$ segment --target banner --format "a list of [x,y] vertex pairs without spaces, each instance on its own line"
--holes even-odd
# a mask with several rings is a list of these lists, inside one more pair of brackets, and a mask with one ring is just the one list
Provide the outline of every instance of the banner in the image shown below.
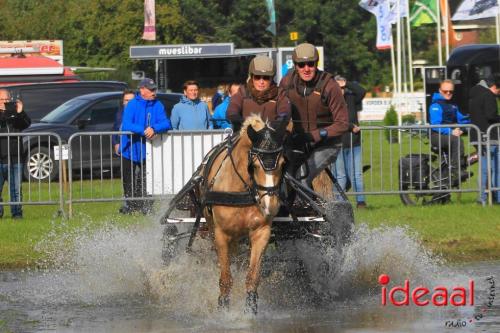
[[455,13],[452,18],[453,21],[469,20],[473,20],[490,17],[495,17],[498,13],[499,9],[497,0],[464,0],[460,5]]
[[266,3],[269,16],[269,21],[270,23],[266,30],[271,32],[275,37],[276,35],[276,17],[275,13],[274,0],[266,0]]
[[144,0],[144,28],[143,37],[141,37],[145,40],[156,40],[155,19],[155,0]]
[[[397,11],[397,0],[387,0],[389,1],[390,13],[390,20],[392,24],[396,24],[398,18]],[[408,4],[408,0],[399,0],[399,10],[400,16],[399,14],[399,18],[408,17],[408,8],[409,8]]]
[[420,1],[416,1],[411,11],[410,19],[412,26],[417,27],[423,24],[428,24],[437,23],[437,0],[421,0]]
[[376,46],[378,50],[390,49],[392,46],[392,35],[391,16],[390,9],[389,0],[360,0],[359,5],[364,9],[375,15],[377,22],[377,39]]

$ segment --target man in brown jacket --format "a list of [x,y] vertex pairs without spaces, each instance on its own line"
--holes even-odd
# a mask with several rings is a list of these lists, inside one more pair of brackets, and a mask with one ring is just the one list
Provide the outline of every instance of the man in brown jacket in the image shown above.
[[312,187],[312,180],[323,170],[334,162],[341,147],[341,136],[348,131],[349,125],[347,107],[338,83],[334,80],[331,74],[318,69],[319,52],[312,44],[302,43],[295,48],[292,55],[294,66],[280,82],[280,96],[287,96],[292,104],[292,118],[294,122],[294,133],[292,140],[294,150],[304,152],[299,156],[293,156],[291,169],[295,176],[305,185]]

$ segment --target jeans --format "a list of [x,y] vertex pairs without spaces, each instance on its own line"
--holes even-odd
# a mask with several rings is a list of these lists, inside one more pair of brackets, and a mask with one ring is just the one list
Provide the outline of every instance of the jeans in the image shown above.
[[[332,171],[336,178],[340,187],[346,192],[346,189],[348,180],[355,192],[364,192],[361,157],[361,146],[355,146],[351,148],[342,148],[337,158],[336,162],[332,164]],[[356,202],[365,202],[365,197],[362,193],[356,196]]]
[[462,168],[462,171],[465,171],[464,158],[464,144],[461,137],[452,135],[443,135],[439,133],[432,131],[431,134],[431,144],[434,146],[439,147],[446,152],[447,152],[450,159],[450,164],[453,169],[458,170],[459,166]]
[[321,173],[322,171],[333,163],[334,163],[340,150],[340,145],[329,144],[325,139],[325,143],[322,142],[316,146],[314,148],[305,161],[301,163],[296,173],[297,179],[304,185],[312,189],[312,182],[315,177]]
[[147,196],[146,185],[146,167],[145,162],[134,162],[123,157],[122,169],[123,175],[123,185],[126,207],[132,211],[140,211],[147,212],[151,209],[152,201],[138,199],[132,200],[134,198],[143,198]]
[[[489,153],[491,160],[491,184],[493,188],[500,187],[500,146],[496,145],[491,145]],[[480,198],[481,202],[486,203],[488,199],[487,194],[485,191],[487,187],[488,177],[487,155],[484,152],[481,157],[482,157],[481,176],[481,194]],[[500,203],[500,191],[493,191],[493,202]]]
[[[22,196],[21,185],[23,165],[22,163],[17,163],[13,164],[0,164],[0,195],[5,182],[9,181],[10,200],[8,201],[15,202],[22,202]],[[22,217],[22,206],[19,204],[11,204],[11,213],[12,217]],[[0,218],[4,213],[4,207],[0,205]],[[3,201],[1,197],[0,197],[0,201]]]

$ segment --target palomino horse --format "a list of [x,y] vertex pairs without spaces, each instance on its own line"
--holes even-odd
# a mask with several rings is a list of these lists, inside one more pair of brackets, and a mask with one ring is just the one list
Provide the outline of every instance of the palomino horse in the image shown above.
[[[257,115],[251,115],[244,123],[240,132],[240,138],[231,149],[227,149],[216,158],[207,174],[205,184],[210,184],[204,188],[213,193],[246,194],[250,199],[248,204],[232,205],[220,203],[211,203],[206,206],[203,213],[213,234],[220,268],[220,278],[219,282],[220,292],[218,300],[219,307],[225,308],[229,307],[230,292],[233,284],[230,267],[231,259],[230,250],[241,237],[248,236],[250,243],[250,259],[246,279],[246,310],[257,314],[258,289],[262,259],[271,235],[271,224],[280,207],[280,201],[278,197],[279,187],[281,182],[284,162],[283,147],[287,130],[291,131],[292,124],[284,121],[274,128],[267,124]],[[200,193],[202,197],[206,194],[202,189]]]

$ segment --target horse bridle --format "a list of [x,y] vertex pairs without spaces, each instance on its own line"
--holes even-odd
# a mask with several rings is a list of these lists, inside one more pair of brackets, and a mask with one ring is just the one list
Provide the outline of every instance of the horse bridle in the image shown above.
[[[278,167],[278,162],[280,157],[283,152],[283,146],[276,149],[267,149],[252,147],[249,152],[248,161],[248,168],[252,183],[253,188],[257,189],[259,191],[264,191],[264,193],[258,197],[260,199],[267,195],[271,196],[275,195],[278,196],[281,183],[281,179],[276,185],[272,186],[265,186],[258,184],[255,178],[252,165],[254,158],[257,158],[263,169],[267,172],[276,170]],[[265,159],[263,155],[268,155]],[[268,157],[272,155],[272,160]]]

